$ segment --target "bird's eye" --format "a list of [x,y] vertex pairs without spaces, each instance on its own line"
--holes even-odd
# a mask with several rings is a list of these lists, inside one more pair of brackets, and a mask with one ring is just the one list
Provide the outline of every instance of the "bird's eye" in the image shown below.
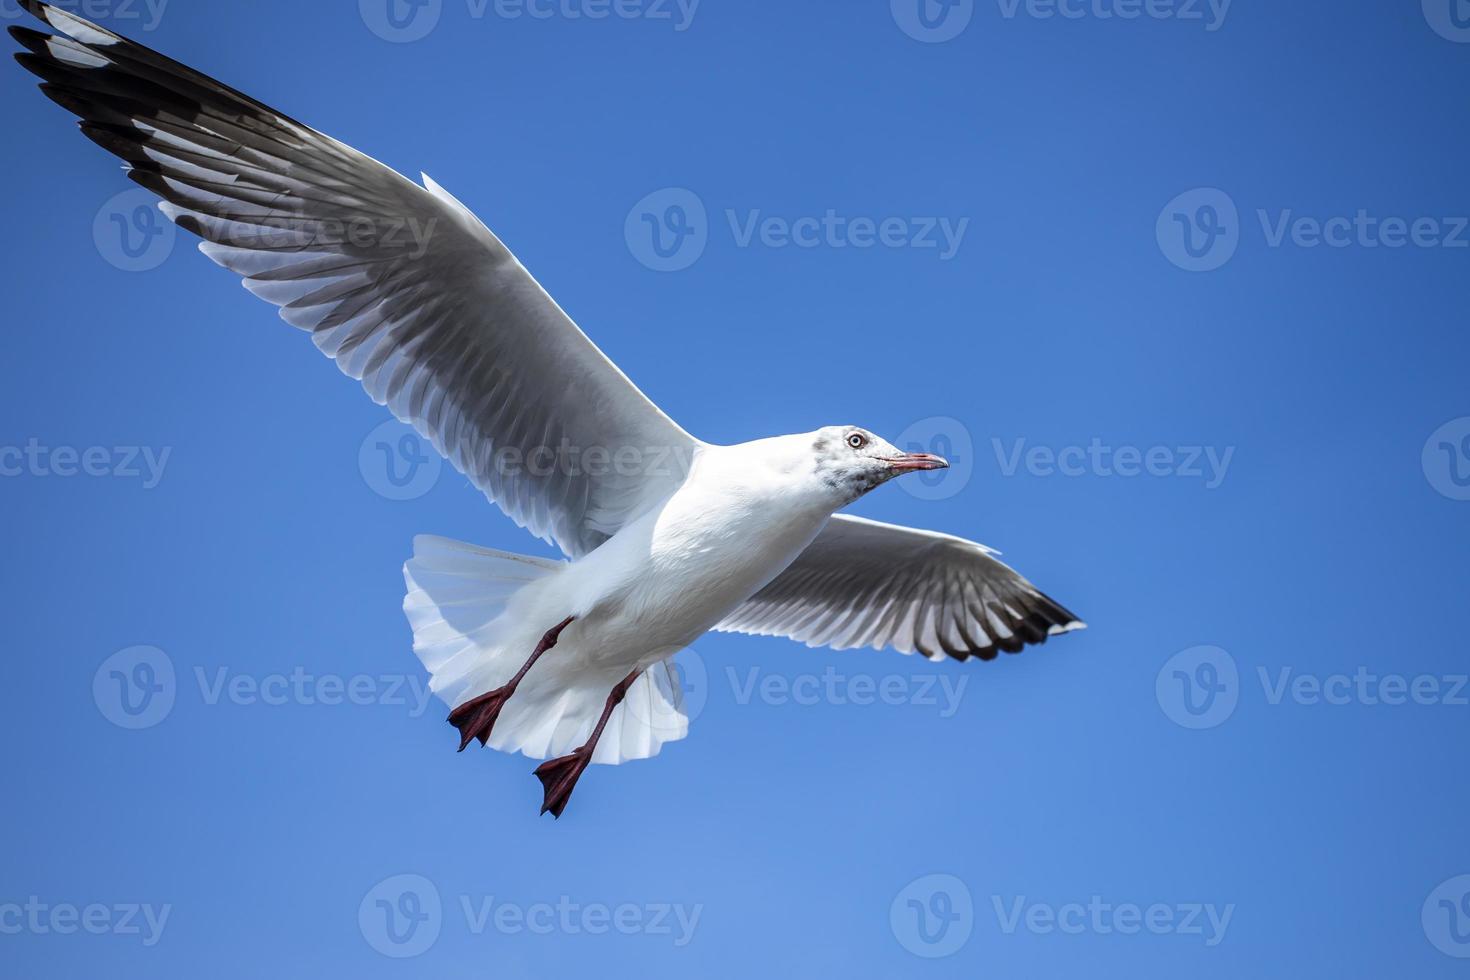
[[848,445],[855,450],[864,448],[867,444],[867,440],[862,434],[854,433],[848,436],[847,441]]

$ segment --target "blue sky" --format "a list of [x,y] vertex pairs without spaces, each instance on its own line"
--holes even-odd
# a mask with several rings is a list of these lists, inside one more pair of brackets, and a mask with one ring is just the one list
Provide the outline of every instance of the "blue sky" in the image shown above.
[[[205,962],[219,979],[341,971],[364,977],[817,973],[853,976],[1460,976],[1470,951],[1465,604],[1470,485],[1464,93],[1470,80],[1470,7],[1461,0],[1361,4],[1091,0],[721,2],[558,0],[323,3],[90,0],[89,13],[411,174],[427,171],[485,219],[613,359],[691,433],[721,443],[848,422],[956,459],[943,480],[884,487],[856,511],[986,541],[1092,628],[995,664],[933,664],[889,652],[809,650],[778,639],[711,635],[683,658],[697,712],[690,736],[653,760],[588,773],[564,819],[535,818],[541,790],[524,758],[454,750],[441,704],[422,703],[398,571],[417,532],[548,555],[448,468],[426,462],[363,394],[180,235],[155,227],[128,180],[11,66],[1,158],[10,177],[6,355],[0,362],[0,505],[9,672],[0,696],[9,790],[0,878],[0,949],[15,976],[177,976]],[[156,689],[123,703],[118,677]]]

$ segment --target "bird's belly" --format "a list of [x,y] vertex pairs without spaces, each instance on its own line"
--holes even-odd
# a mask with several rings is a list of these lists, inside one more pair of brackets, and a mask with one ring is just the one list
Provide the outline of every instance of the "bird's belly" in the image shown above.
[[644,527],[630,526],[583,561],[595,576],[618,584],[599,597],[585,617],[586,631],[594,646],[605,643],[607,656],[626,661],[631,651],[652,662],[690,644],[785,569],[822,529],[828,514],[762,514],[760,520],[740,520],[737,514],[718,521],[668,508]]

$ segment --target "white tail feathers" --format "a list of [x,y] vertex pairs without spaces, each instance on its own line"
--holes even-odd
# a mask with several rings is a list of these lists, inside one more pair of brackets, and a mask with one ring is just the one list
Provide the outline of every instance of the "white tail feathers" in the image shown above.
[[[413,557],[403,568],[408,591],[403,607],[414,633],[414,650],[431,676],[429,688],[452,708],[505,684],[525,664],[541,635],[570,613],[546,610],[554,601],[554,589],[529,589],[535,583],[550,583],[566,563],[486,549],[440,537],[416,536]],[[589,738],[611,690],[628,672],[590,657],[585,644],[596,640],[578,633],[575,622],[531,669],[504,706],[492,732],[489,747],[542,759],[566,754]],[[653,664],[638,678],[608,722],[591,761],[607,765],[656,755],[664,742],[682,739],[689,730],[679,683],[669,661]]]

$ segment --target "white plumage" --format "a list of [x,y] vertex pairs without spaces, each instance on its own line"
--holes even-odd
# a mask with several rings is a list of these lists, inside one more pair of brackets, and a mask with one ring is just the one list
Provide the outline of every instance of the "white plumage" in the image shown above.
[[[62,35],[10,28],[29,51],[17,58],[46,81],[45,93],[81,118],[84,134],[129,163],[132,179],[158,193],[167,216],[203,238],[203,253],[232,271],[397,417],[410,423],[514,521],[560,548],[570,561],[550,562],[422,536],[405,571],[414,646],[442,699],[455,708],[505,686],[513,692],[480,737],[496,748],[546,759],[586,747],[590,761],[612,763],[649,756],[688,731],[669,657],[709,629],[787,636],[816,647],[889,647],[939,658],[990,658],[1083,625],[981,546],[961,539],[832,514],[896,474],[945,465],[936,457],[904,453],[865,430],[845,425],[731,446],[711,446],[690,436],[643,395],[574,324],[507,249],[471,212],[426,176],[422,187],[355,150],[176,62],[43,2],[21,3]],[[528,669],[521,670],[542,638],[556,645]],[[608,694],[637,673],[621,703]]]

